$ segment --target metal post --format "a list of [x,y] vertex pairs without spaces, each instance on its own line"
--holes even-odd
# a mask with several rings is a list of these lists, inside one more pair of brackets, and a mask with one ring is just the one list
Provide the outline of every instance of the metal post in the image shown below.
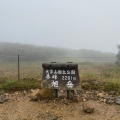
[[18,53],[18,80],[20,80],[20,58]]

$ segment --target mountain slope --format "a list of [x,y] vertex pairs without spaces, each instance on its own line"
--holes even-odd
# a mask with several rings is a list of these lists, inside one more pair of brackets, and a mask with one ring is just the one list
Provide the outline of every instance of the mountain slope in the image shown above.
[[59,58],[64,58],[69,57],[67,58],[73,57],[77,58],[78,57],[83,59],[83,57],[85,61],[90,60],[98,61],[95,59],[98,58],[110,59],[109,58],[112,60],[114,57],[114,61],[116,59],[116,55],[113,53],[99,52],[101,51],[90,50],[82,49],[78,50],[74,50],[62,48],[52,47],[45,47],[30,45],[25,44],[11,43],[0,42],[0,60],[5,60],[10,61],[10,60],[14,61],[13,56],[17,56],[18,54],[22,57],[23,57],[22,59],[26,61],[44,60],[48,60],[49,59],[58,57]]

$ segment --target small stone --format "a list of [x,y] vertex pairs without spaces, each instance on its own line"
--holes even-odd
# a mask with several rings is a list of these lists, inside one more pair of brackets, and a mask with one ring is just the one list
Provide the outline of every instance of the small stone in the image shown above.
[[22,96],[26,96],[27,94],[26,90],[24,90],[22,94],[24,95]]
[[31,88],[31,92],[34,92],[36,90],[32,89]]
[[105,101],[107,102],[105,103],[109,104],[113,104],[115,102],[111,99],[109,99]]
[[83,98],[83,102],[88,101],[84,98]]
[[104,96],[104,93],[97,93],[97,96],[101,98],[105,97]]
[[104,99],[101,99],[98,101],[103,102],[104,102]]
[[58,120],[58,116],[54,115],[48,120]]
[[93,102],[89,101],[87,101],[82,104],[83,110],[85,113],[93,113],[94,111],[94,109]]
[[99,85],[100,83],[101,82],[94,80],[96,81],[92,81],[92,84],[95,85]]
[[92,95],[90,95],[89,98],[90,100],[94,100],[96,98]]
[[120,105],[120,96],[119,96],[115,98],[115,103],[118,105]]
[[107,96],[102,97],[107,100],[110,99],[110,96],[106,95]]
[[116,91],[112,90],[111,91],[110,90],[108,94],[111,95],[115,95]]
[[64,91],[63,88],[62,90],[61,88],[60,93],[62,93],[63,95]]
[[18,90],[16,93],[15,91],[15,95],[18,95],[19,94]]
[[103,102],[106,103],[107,100],[105,98]]
[[86,86],[91,84],[88,82],[84,82],[83,81],[82,86]]

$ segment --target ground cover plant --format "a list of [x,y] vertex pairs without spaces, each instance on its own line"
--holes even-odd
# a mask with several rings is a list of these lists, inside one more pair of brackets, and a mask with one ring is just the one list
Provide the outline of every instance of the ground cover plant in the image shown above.
[[[40,87],[40,82],[42,79],[42,63],[46,61],[31,61],[29,62],[21,62],[20,65],[20,81],[17,80],[17,62],[0,62],[0,89],[13,90],[20,90]],[[102,63],[84,62],[80,62],[78,63],[79,67],[80,80],[82,81],[86,81],[96,80],[102,82],[106,82],[110,83],[106,86],[106,90],[120,90],[120,67],[113,63]]]

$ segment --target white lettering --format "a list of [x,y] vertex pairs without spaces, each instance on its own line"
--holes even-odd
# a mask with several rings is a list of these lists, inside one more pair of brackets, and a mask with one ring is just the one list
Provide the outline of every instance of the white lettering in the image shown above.
[[63,74],[66,74],[65,70],[63,70]]
[[53,74],[53,70],[51,68],[50,73],[51,74]]
[[54,79],[51,84],[53,88],[54,87],[58,87],[58,81],[54,81]]
[[67,70],[67,74],[70,74],[70,70]]
[[75,74],[75,70],[71,70],[71,74]]
[[46,79],[50,79],[51,78],[49,74],[49,73],[46,75]]
[[71,81],[68,81],[66,85],[68,88],[73,88],[73,85]]
[[49,70],[46,70],[46,74],[50,73],[49,72]]
[[62,74],[62,70],[58,70],[58,74]]
[[54,74],[57,74],[57,71],[55,69]]

